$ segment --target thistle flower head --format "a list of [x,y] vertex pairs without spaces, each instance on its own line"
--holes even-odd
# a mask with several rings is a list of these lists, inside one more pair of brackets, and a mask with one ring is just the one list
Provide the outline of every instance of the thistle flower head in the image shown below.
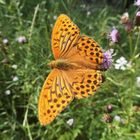
[[112,42],[115,43],[119,42],[120,36],[119,32],[114,26],[112,30],[109,35],[109,36]]
[[134,4],[134,5],[139,6],[140,6],[140,0],[136,0]]
[[113,51],[115,50],[112,49],[110,49],[105,52],[104,53],[104,58],[103,62],[100,67],[102,70],[106,70],[109,69],[112,64],[112,59]]

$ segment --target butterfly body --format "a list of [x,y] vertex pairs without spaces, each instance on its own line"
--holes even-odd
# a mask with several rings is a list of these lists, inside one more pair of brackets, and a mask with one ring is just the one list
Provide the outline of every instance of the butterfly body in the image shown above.
[[60,59],[52,61],[48,64],[52,69],[56,68],[62,70],[76,69],[79,68],[77,64],[76,63],[72,63],[68,62],[68,60],[63,59]]
[[87,36],[83,35],[81,37],[79,28],[74,24],[68,16],[61,14],[58,18],[54,26],[52,34],[52,49],[54,56],[55,60],[51,61],[48,65],[52,68],[52,70],[45,81],[43,86],[39,97],[38,110],[39,120],[42,125],[45,125],[51,123],[61,111],[63,111],[74,98],[79,99],[88,97],[94,93],[100,86],[103,81],[100,65],[102,65],[104,59],[104,55],[102,51],[97,42],[96,42],[91,38]]

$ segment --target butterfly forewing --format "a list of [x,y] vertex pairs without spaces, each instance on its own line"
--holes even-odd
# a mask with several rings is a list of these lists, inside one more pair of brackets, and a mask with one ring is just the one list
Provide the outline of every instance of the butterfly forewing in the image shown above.
[[75,44],[78,38],[79,38],[79,34],[80,32],[78,27],[73,23],[69,17],[63,14],[59,16],[54,26],[52,34],[52,48],[55,59],[62,58],[68,57],[67,56],[68,53]]

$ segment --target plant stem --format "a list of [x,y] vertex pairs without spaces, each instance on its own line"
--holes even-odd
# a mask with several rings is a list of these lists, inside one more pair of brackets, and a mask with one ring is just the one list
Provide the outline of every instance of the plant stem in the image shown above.
[[39,9],[39,3],[35,8],[34,16],[33,17],[32,22],[29,33],[29,43],[30,45],[30,41],[31,39],[34,26],[37,15],[37,13]]
[[138,34],[135,46],[133,54],[133,59],[135,57],[138,47],[140,36],[140,28],[138,28]]
[[129,43],[130,55],[130,59],[132,55],[132,35],[130,33],[128,36]]
[[31,132],[29,126],[27,117],[28,115],[29,104],[28,103],[26,110],[23,122],[23,127],[27,128],[28,135],[30,140],[34,140],[32,138]]

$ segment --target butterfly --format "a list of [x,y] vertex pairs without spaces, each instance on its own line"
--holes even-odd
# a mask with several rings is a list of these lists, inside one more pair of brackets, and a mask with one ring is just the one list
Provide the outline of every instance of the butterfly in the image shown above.
[[52,68],[52,70],[45,81],[39,96],[38,111],[39,121],[41,125],[45,125],[49,124],[57,117],[59,113],[65,109],[74,98],[79,99],[88,97],[94,94],[95,92],[100,86],[103,81],[102,74],[99,66],[103,63],[104,57],[103,52],[101,48],[98,43],[91,38],[85,35],[80,35],[80,30],[71,20],[67,15],[61,14],[57,19],[52,32],[52,39],[51,41],[52,45],[52,49],[54,56],[55,60],[51,61],[48,65]]

